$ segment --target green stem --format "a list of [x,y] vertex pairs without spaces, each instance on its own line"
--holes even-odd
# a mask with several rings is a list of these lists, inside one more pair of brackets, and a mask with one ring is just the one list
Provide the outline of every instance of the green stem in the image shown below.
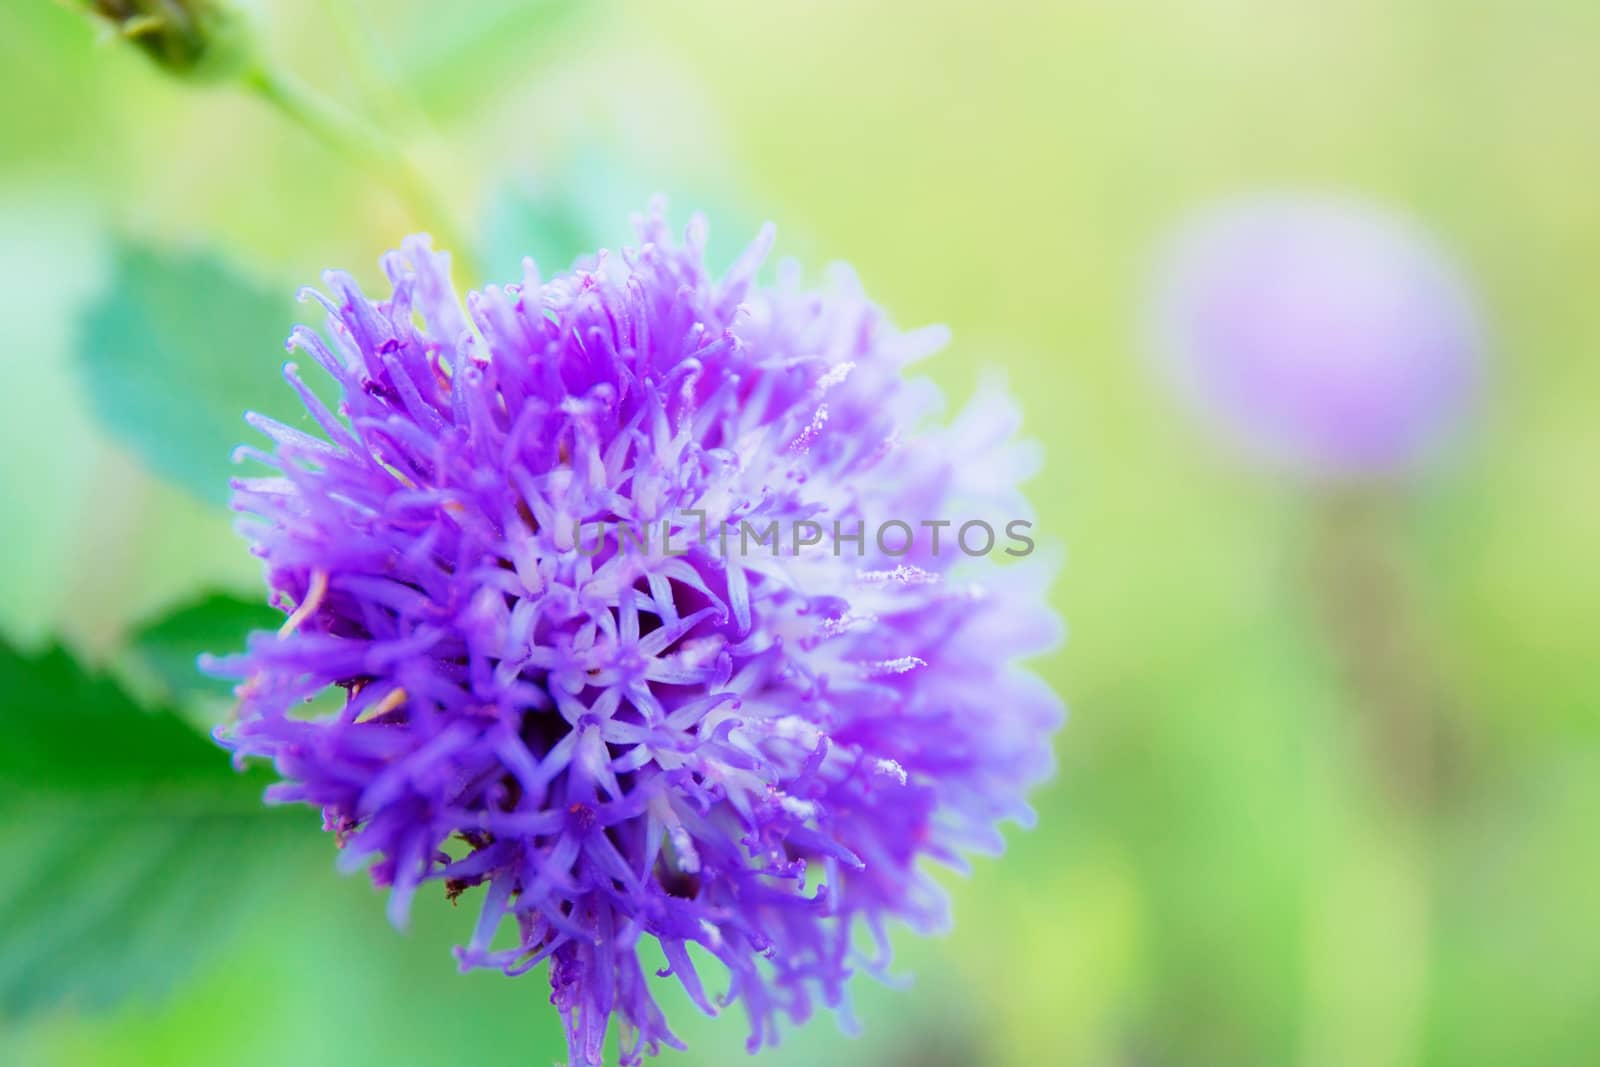
[[352,116],[282,72],[260,63],[244,71],[242,85],[333,151],[386,184],[410,206],[420,222],[432,232],[440,246],[452,252],[455,262],[470,284],[477,276],[470,247],[440,198],[410,158],[390,138]]

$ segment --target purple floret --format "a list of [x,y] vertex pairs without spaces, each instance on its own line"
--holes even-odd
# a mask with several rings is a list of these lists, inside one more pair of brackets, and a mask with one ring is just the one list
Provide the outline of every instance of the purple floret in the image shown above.
[[[753,281],[773,239],[770,227],[722,279],[707,275],[702,220],[675,244],[660,209],[639,223],[640,245],[542,283],[530,261],[522,283],[456,296],[445,257],[415,236],[383,262],[394,292],[374,302],[344,273],[327,274],[328,340],[301,326],[289,342],[324,368],[343,395],[335,414],[286,367],[321,436],[251,415],[276,447],[239,451],[275,475],[236,480],[235,508],[288,620],[215,667],[241,680],[238,721],[219,735],[238,757],[270,757],[282,779],[268,799],[320,806],[350,869],[370,862],[400,924],[419,885],[436,880],[450,899],[481,886],[482,912],[459,963],[520,974],[545,961],[575,1063],[600,1064],[611,1018],[619,1019],[622,1063],[679,1042],[667,1027],[644,969],[659,960],[704,1011],[741,1001],[751,1023],[751,1050],[776,1041],[778,1015],[803,1021],[816,1003],[840,1007],[848,975],[887,963],[886,919],[929,931],[945,921],[944,898],[919,859],[961,865],[963,853],[1000,851],[999,820],[1030,820],[1024,793],[1051,770],[1049,737],[1062,716],[1056,696],[1013,661],[1051,646],[1058,632],[1034,560],[1004,566],[934,546],[920,519],[1025,516],[1015,484],[1030,466],[1009,404],[986,392],[947,429],[928,424],[939,395],[901,370],[942,343],[942,330],[896,332],[842,267],[817,291],[786,262],[770,288]],[[594,524],[618,521],[671,534],[672,555],[592,543]],[[866,537],[792,549],[786,532],[800,519]],[[872,531],[886,519],[905,519],[917,532],[907,554],[883,552]],[[781,550],[737,551],[739,522],[784,529]],[[347,694],[341,710],[319,715],[304,702],[337,685]],[[882,949],[864,959],[852,936],[862,923]],[[711,959],[727,970],[725,993],[698,971]]]

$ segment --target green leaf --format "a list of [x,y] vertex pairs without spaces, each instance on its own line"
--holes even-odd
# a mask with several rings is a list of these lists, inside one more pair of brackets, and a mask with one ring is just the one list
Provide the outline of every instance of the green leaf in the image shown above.
[[297,869],[307,835],[305,815],[264,807],[259,796],[269,774],[234,772],[225,753],[170,712],[141,709],[113,680],[89,675],[60,648],[29,657],[0,642],[0,852],[7,856],[0,878],[0,1016],[15,1017],[59,1005],[88,1009],[106,1008],[129,996],[151,997],[165,991],[214,950],[277,880]]
[[284,341],[296,318],[287,295],[264,289],[237,274],[227,263],[211,255],[177,254],[126,245],[118,250],[110,286],[86,314],[79,336],[79,367],[93,407],[111,431],[134,447],[153,470],[210,502],[226,502],[234,447],[250,435],[242,417],[247,410],[261,411],[295,425],[305,418],[297,398],[281,377]]
[[132,653],[153,672],[173,697],[181,700],[198,695],[227,696],[236,683],[201,673],[196,664],[201,653],[223,654],[243,649],[246,636],[256,629],[275,629],[283,623],[284,614],[262,602],[214,592],[140,627],[131,641]]

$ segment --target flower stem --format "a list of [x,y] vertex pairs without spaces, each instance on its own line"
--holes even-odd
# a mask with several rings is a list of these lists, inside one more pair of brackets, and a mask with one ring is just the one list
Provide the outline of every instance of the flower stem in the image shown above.
[[1442,687],[1434,673],[1403,558],[1393,543],[1392,502],[1379,495],[1337,494],[1318,501],[1310,594],[1340,678],[1349,716],[1335,725],[1335,735],[1347,739],[1360,798],[1338,790],[1318,847],[1308,919],[1307,1015],[1301,1060],[1303,1067],[1360,1063],[1381,1067],[1410,1067],[1421,1059],[1425,1043],[1432,953],[1433,815],[1438,801]]
[[434,234],[440,247],[450,250],[469,284],[478,276],[471,257],[471,247],[429,182],[405,152],[385,134],[354,117],[283,72],[259,62],[242,73],[241,85],[335,152],[375,176],[402,198],[410,207],[420,222]]

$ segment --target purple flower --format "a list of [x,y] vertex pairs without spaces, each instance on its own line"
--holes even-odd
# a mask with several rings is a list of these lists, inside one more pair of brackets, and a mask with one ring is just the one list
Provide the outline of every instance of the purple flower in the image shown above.
[[[1013,659],[1049,647],[1057,632],[1032,561],[1005,567],[967,559],[921,520],[1026,514],[1014,483],[1027,466],[1011,407],[987,393],[947,429],[926,425],[939,396],[901,368],[942,344],[942,330],[895,331],[840,267],[817,292],[786,262],[771,289],[753,282],[773,238],[770,227],[721,280],[703,268],[703,220],[675,245],[659,208],[640,224],[640,246],[542,283],[529,261],[522,284],[468,293],[464,311],[448,277],[448,259],[415,236],[384,260],[393,294],[373,302],[343,273],[327,274],[328,342],[302,326],[290,340],[332,376],[344,398],[335,415],[286,367],[322,437],[250,415],[276,448],[238,450],[276,475],[236,480],[235,509],[289,619],[214,668],[241,679],[238,723],[220,734],[238,757],[270,756],[282,778],[268,799],[320,806],[352,869],[370,860],[398,924],[421,883],[437,880],[450,898],[482,886],[482,914],[459,962],[520,974],[545,961],[574,1062],[600,1063],[611,1017],[619,1018],[623,1063],[677,1042],[657,1006],[645,966],[676,979],[703,1010],[742,1001],[755,1049],[776,1039],[776,1016],[804,1020],[815,1002],[841,1007],[846,977],[887,963],[886,920],[928,931],[944,921],[944,898],[919,861],[1001,849],[998,821],[1030,818],[1024,792],[1047,775],[1059,701]],[[671,549],[643,552],[591,534],[599,522],[664,533]],[[778,520],[782,545],[742,552],[719,532]],[[787,530],[803,520],[828,528],[823,543],[793,547]],[[304,702],[335,685],[345,692],[340,710],[316,715]],[[892,519],[914,528],[905,553],[897,530],[882,548],[872,531]],[[713,959],[729,976],[719,999],[699,969]],[[878,939],[878,958],[860,958],[854,932],[863,927]]]
[[1481,326],[1468,290],[1449,261],[1411,224],[1368,205],[1332,198],[1284,194],[1246,198],[1206,213],[1182,232],[1171,250],[1158,301],[1159,353],[1187,400],[1251,454],[1267,464],[1317,478],[1357,478],[1407,473],[1435,455],[1471,413],[1480,384],[1484,345]]

